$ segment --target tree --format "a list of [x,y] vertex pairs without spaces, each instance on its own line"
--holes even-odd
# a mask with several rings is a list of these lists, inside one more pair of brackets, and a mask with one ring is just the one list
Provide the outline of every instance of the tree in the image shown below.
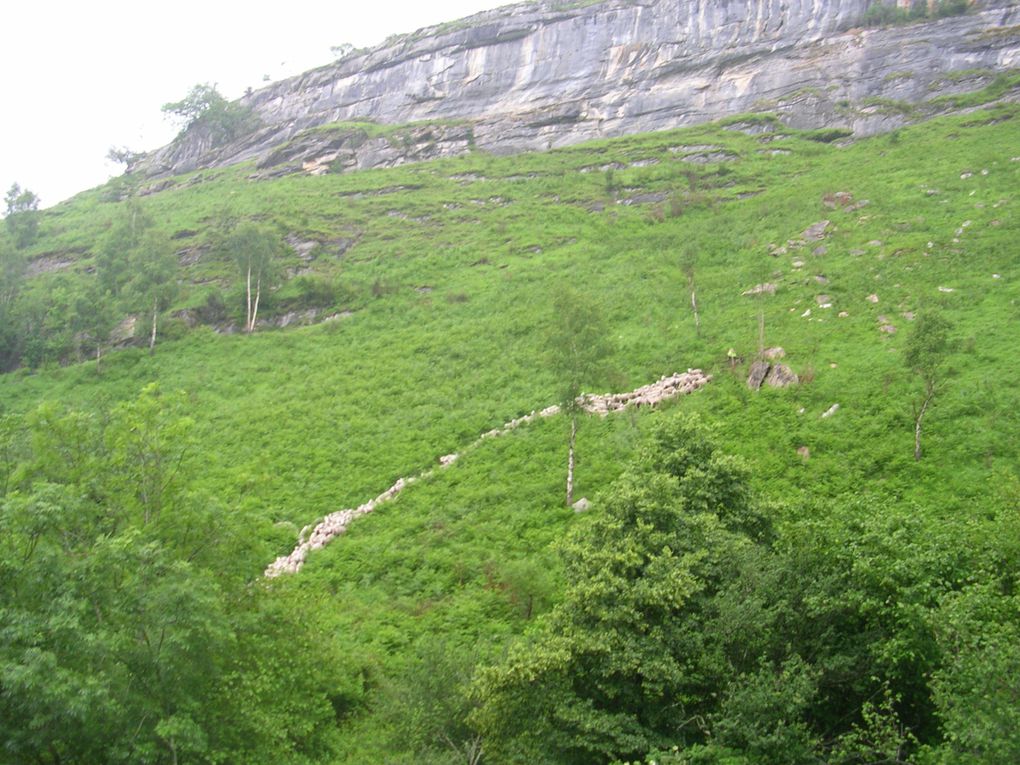
[[688,247],[684,252],[681,262],[682,268],[687,280],[688,288],[690,292],[690,299],[696,331],[696,336],[700,337],[700,328],[701,324],[696,294],[695,273],[697,254],[693,247]]
[[277,275],[275,261],[282,253],[283,246],[279,238],[266,228],[250,222],[239,223],[225,239],[224,248],[238,266],[245,281],[245,302],[246,308],[245,331],[251,334],[255,329],[261,296],[263,287],[271,287]]
[[10,188],[5,196],[6,209],[5,220],[8,231],[18,249],[23,249],[33,242],[38,232],[39,216],[38,208],[39,197],[27,189],[23,189],[15,182]]
[[163,112],[182,126],[182,133],[194,131],[202,132],[214,146],[234,139],[257,124],[257,118],[250,109],[237,103],[227,101],[218,91],[215,85],[199,84],[194,86],[185,98],[180,101],[167,103],[162,108]]
[[111,146],[106,155],[107,159],[116,164],[124,165],[127,171],[130,172],[132,166],[144,156],[144,152],[135,151],[126,147],[115,147]]
[[358,673],[342,674],[345,660],[316,635],[321,604],[307,604],[283,583],[271,589],[254,583],[267,550],[257,544],[237,544],[252,536],[252,522],[198,494],[192,484],[187,421],[180,416],[179,400],[150,386],[137,398],[104,413],[64,412],[50,404],[27,418],[27,450],[11,473],[9,492],[0,498],[0,742],[0,763],[54,765],[73,763],[255,763],[327,761],[337,742],[336,716],[359,701]]
[[734,578],[734,564],[768,536],[768,524],[751,500],[748,474],[738,461],[719,452],[709,432],[690,417],[675,417],[659,423],[637,461],[616,481],[589,522],[572,529],[562,546],[568,586],[562,600],[530,634],[512,645],[504,660],[479,672],[475,686],[482,707],[473,715],[496,761],[589,765],[638,758],[653,749],[704,737],[697,724],[715,708],[729,668],[726,657],[734,643],[746,654],[747,630],[705,636],[705,615],[713,596]]
[[945,362],[950,349],[949,333],[951,329],[950,323],[937,312],[926,312],[918,317],[907,339],[904,359],[908,368],[921,378],[924,388],[919,403],[914,403],[914,459],[918,461],[922,458],[921,442],[923,420],[929,407],[945,383]]
[[178,262],[166,237],[149,229],[142,237],[137,246],[130,254],[130,268],[132,276],[127,286],[128,291],[134,305],[139,311],[151,312],[151,328],[149,344],[150,354],[154,350],[157,334],[157,325],[159,314],[168,307],[176,295],[178,288],[177,279]]
[[605,376],[605,361],[612,348],[607,328],[597,308],[570,288],[559,290],[554,300],[553,311],[547,341],[547,362],[556,377],[559,388],[558,400],[561,409],[570,419],[566,488],[566,503],[569,508],[573,502],[575,451],[578,417],[585,412],[581,398],[583,386],[594,384]]
[[24,337],[17,309],[18,300],[24,280],[26,269],[25,259],[6,235],[0,235],[0,372],[16,367],[19,360]]
[[141,205],[138,200],[132,197],[125,201],[120,207],[106,234],[99,244],[95,259],[97,277],[100,285],[115,298],[119,298],[124,287],[131,279],[131,263],[138,258],[137,252],[142,245],[145,235],[154,225],[154,221]]
[[98,280],[93,280],[76,294],[75,310],[76,316],[74,321],[76,330],[92,343],[97,372],[99,374],[104,345],[109,344],[111,335],[117,324],[116,302],[113,297]]

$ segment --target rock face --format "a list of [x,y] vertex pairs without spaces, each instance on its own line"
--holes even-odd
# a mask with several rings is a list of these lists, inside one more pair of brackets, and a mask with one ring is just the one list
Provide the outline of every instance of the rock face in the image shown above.
[[[296,138],[284,161],[310,162],[313,171],[339,159],[341,166],[367,167],[402,161],[392,150],[405,142],[380,140],[364,150],[345,145],[303,130],[332,123],[361,121],[393,125],[434,121],[442,124],[442,136],[417,143],[410,159],[477,149],[501,154],[562,146],[593,138],[684,126],[743,112],[771,111],[796,128],[840,127],[862,135],[893,128],[907,121],[906,110],[889,106],[922,102],[942,94],[978,89],[991,80],[993,72],[1020,65],[1020,34],[1008,31],[1020,23],[1020,8],[1008,0],[977,0],[968,14],[925,23],[866,30],[858,28],[871,0],[610,0],[592,4],[545,0],[506,7],[419,32],[259,90],[241,100],[260,118],[260,128],[228,145],[217,148],[198,130],[145,157],[134,169],[155,176],[252,159],[262,160]],[[967,70],[968,77],[944,75]]]

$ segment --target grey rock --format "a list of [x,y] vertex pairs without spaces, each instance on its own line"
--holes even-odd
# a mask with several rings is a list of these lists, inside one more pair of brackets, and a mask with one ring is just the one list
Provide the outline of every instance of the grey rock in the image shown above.
[[770,283],[757,284],[752,288],[743,292],[742,296],[752,296],[764,294],[773,295],[776,293],[777,287],[774,283]]
[[583,497],[571,505],[575,513],[579,513],[588,511],[591,507],[591,502],[585,497]]
[[765,361],[755,361],[751,365],[747,382],[748,387],[753,390],[759,390],[769,372],[771,365]]
[[[986,0],[966,14],[927,23],[866,30],[859,27],[871,0],[726,0],[683,4],[670,0],[621,0],[568,4],[555,0],[540,0],[487,11],[455,23],[428,28],[256,91],[240,100],[259,118],[258,128],[226,145],[214,146],[207,131],[191,129],[169,145],[147,155],[129,169],[154,177],[256,159],[261,173],[330,172],[352,168],[389,166],[478,149],[496,154],[555,148],[591,139],[691,125],[737,113],[768,111],[793,128],[839,127],[865,136],[906,124],[909,110],[875,106],[888,101],[917,105],[939,95],[980,87],[984,79],[963,83],[950,72],[1004,69],[1018,65],[1020,37],[981,33],[1020,24],[1020,7],[1009,0]],[[360,121],[412,126],[404,138],[308,129],[333,123]],[[778,124],[763,118],[729,126],[753,134],[775,134]]]
[[79,261],[73,256],[81,251],[75,251],[69,250],[65,252],[55,253],[50,253],[38,256],[28,261],[25,271],[28,277],[34,277],[46,273],[51,273],[69,268]]
[[786,365],[777,363],[772,365],[767,375],[764,380],[764,383],[772,387],[780,388],[794,385],[799,383],[799,377]]
[[809,226],[801,235],[801,238],[806,241],[818,241],[824,238],[828,227],[830,224],[830,220],[823,220]]

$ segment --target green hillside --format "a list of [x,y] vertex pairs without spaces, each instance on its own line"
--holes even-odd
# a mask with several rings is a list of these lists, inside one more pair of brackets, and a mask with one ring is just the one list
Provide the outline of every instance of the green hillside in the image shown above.
[[[1011,762],[1019,755],[1018,460],[1017,268],[1020,107],[1007,103],[850,143],[838,134],[795,131],[762,116],[506,158],[481,155],[360,173],[257,179],[251,165],[197,172],[159,185],[114,181],[40,214],[38,238],[24,251],[29,274],[8,310],[20,367],[0,377],[3,506],[0,581],[9,628],[0,642],[1,762],[262,762],[825,762]],[[49,584],[20,585],[45,559],[106,560],[125,577],[151,564],[155,580],[182,585],[155,605],[207,618],[206,637],[173,623],[197,642],[151,663],[159,686],[179,670],[180,699],[161,699],[145,714],[91,703],[109,730],[138,726],[136,751],[88,717],[90,704],[68,704],[77,680],[41,694],[42,678],[108,674],[53,625],[86,632],[93,609],[37,614]],[[581,421],[576,496],[593,500],[587,514],[563,507],[568,420],[548,417],[484,443],[360,520],[295,574],[256,585],[264,567],[325,513],[356,506],[514,418],[557,402],[562,386],[548,360],[554,298],[568,289],[600,314],[613,349],[592,390],[628,391],[672,372],[698,367],[714,377],[704,389],[661,406]],[[150,355],[146,315],[132,306],[127,276],[115,318],[138,312],[137,346],[106,352],[97,368],[87,322],[118,231],[131,214],[151,220],[151,234],[176,252],[178,286]],[[279,287],[264,294],[258,331],[244,335],[244,279],[228,252],[229,226],[251,220],[279,244]],[[915,417],[925,382],[907,363],[907,346],[932,316],[950,325],[933,401],[923,417],[923,459],[914,460]],[[746,383],[751,363],[776,346],[800,383],[752,391]],[[192,662],[199,649],[232,656],[216,689],[205,688]],[[705,438],[719,451],[690,449],[705,465],[672,468],[667,449]],[[131,539],[169,557],[158,566],[102,547]],[[147,480],[165,490],[166,510],[153,522]],[[71,731],[50,750],[38,745],[47,724]],[[614,579],[617,563],[645,555],[649,566]],[[116,631],[97,615],[96,644]],[[81,506],[102,522],[79,529]],[[104,581],[103,567],[67,576]],[[203,714],[237,704],[236,718]],[[51,522],[37,526],[43,496]]]

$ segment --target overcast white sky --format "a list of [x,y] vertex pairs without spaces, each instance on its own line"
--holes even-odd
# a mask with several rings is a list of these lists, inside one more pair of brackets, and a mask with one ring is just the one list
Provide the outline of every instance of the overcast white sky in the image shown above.
[[377,44],[389,36],[507,4],[509,0],[286,0],[274,3],[185,0],[159,4],[142,0],[30,0],[6,4],[0,22],[0,95],[3,105],[0,121],[0,195],[15,181],[37,193],[46,207],[102,182],[120,170],[104,158],[111,145],[146,151],[167,143],[177,131],[161,114],[162,104],[179,100],[197,83],[215,83],[228,98],[240,97],[246,87],[261,88],[264,74],[275,80],[331,61],[330,47],[349,42],[359,47]]

